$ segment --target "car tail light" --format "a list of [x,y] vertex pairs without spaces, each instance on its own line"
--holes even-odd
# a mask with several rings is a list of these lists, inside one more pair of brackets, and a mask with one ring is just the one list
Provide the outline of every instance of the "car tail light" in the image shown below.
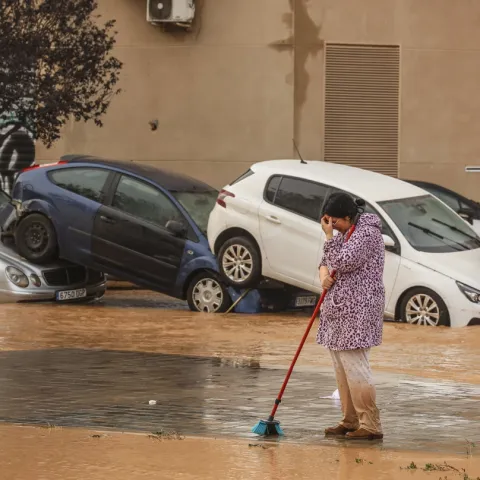
[[228,197],[233,197],[234,199],[235,195],[234,194],[226,190],[222,189],[218,195],[216,203],[223,207],[224,208],[226,208],[226,204],[225,199]]
[[58,162],[46,164],[35,164],[31,166],[21,170],[21,173],[38,168],[59,165],[69,163],[66,161],[60,161]]

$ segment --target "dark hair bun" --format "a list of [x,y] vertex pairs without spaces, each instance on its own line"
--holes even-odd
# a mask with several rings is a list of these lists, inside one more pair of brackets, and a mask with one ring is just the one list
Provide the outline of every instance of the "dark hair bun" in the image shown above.
[[322,213],[333,217],[342,218],[350,217],[352,219],[357,216],[359,207],[352,196],[344,192],[336,192],[331,194],[327,200]]
[[362,198],[357,198],[356,200],[355,198],[355,203],[357,206],[358,207],[364,207],[366,203],[365,200],[361,199]]

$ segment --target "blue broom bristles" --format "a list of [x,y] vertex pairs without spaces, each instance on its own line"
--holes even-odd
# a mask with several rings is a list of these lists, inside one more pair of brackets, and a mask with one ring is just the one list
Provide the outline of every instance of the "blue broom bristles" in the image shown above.
[[261,420],[252,428],[252,430],[251,431],[256,434],[259,435],[265,435],[267,431],[267,425],[265,421]]
[[282,430],[278,421],[269,421],[261,420],[250,430],[255,434],[263,436],[276,435],[283,436],[284,434],[283,430]]
[[282,429],[280,426],[280,424],[276,424],[275,427],[276,431],[279,436],[283,436],[284,434],[283,430]]

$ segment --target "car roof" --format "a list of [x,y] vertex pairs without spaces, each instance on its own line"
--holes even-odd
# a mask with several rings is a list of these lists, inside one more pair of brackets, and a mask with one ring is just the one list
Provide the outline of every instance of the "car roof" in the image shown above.
[[341,189],[367,200],[378,202],[420,196],[428,194],[424,190],[414,185],[395,178],[359,168],[317,160],[307,160],[305,164],[298,160],[286,159],[284,160],[268,160],[251,165],[253,169],[269,170],[273,173],[282,174],[317,181]]
[[84,163],[90,163],[101,166],[109,167],[117,169],[140,176],[153,181],[171,192],[196,192],[217,191],[213,187],[201,181],[186,175],[131,161],[112,160],[94,156],[86,155],[65,155],[61,157],[61,161],[69,164]]

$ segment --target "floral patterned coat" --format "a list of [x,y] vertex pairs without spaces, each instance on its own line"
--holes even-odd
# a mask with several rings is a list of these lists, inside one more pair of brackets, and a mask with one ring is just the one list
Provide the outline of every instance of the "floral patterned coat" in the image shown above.
[[373,347],[381,344],[382,340],[384,311],[385,307],[385,292],[383,280],[385,249],[381,231],[381,221],[377,215],[365,213],[360,215],[355,230],[349,240],[345,242],[345,235],[338,234],[324,244],[324,254],[320,266],[327,266],[330,272],[336,270],[336,281],[327,294],[320,312],[320,321],[316,342],[332,350],[348,350]]

